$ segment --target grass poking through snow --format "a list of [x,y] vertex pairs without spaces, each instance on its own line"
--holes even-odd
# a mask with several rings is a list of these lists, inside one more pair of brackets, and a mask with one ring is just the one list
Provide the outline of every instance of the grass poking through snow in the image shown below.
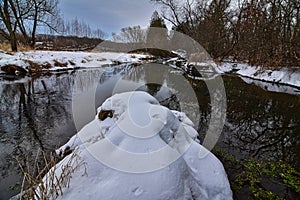
[[[24,177],[22,183],[19,199],[22,200],[29,200],[38,199],[40,200],[55,199],[59,196],[63,195],[64,188],[70,188],[70,181],[74,172],[83,166],[84,174],[82,175],[87,175],[86,170],[86,164],[78,154],[74,150],[74,152],[65,158],[63,158],[68,160],[58,163],[58,158],[52,155],[47,157],[44,152],[41,156],[38,153],[35,159],[34,165],[32,168],[28,160],[28,156],[23,164],[18,157],[16,158]],[[40,157],[42,157],[42,165],[39,162]]]

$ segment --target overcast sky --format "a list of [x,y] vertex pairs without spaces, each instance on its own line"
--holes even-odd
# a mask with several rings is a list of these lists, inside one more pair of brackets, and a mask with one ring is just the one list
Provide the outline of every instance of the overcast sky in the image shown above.
[[74,19],[77,15],[78,19],[84,20],[87,23],[96,28],[100,28],[110,36],[112,32],[118,33],[121,28],[130,26],[139,25],[144,28],[149,25],[150,19],[153,13],[158,7],[149,2],[151,0],[60,0],[60,9],[65,19]]

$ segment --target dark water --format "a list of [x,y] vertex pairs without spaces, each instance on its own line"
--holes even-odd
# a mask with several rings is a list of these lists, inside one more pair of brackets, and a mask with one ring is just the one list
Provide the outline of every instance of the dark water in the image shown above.
[[[76,133],[76,129],[73,117],[72,102],[73,94],[80,95],[89,90],[91,85],[96,83],[94,111],[88,116],[82,116],[84,121],[88,122],[93,118],[96,108],[108,97],[115,93],[134,90],[141,90],[146,91],[153,95],[164,105],[170,108],[185,111],[195,124],[203,140],[207,129],[211,113],[210,94],[204,81],[189,81],[180,73],[168,67],[161,71],[161,66],[151,65],[135,67],[122,65],[108,70],[99,69],[73,72],[73,73],[49,75],[16,82],[5,81],[2,77],[0,81],[1,106],[0,125],[0,199],[4,200],[19,192],[23,176],[20,171],[15,158],[27,156],[30,162],[33,162],[38,151],[42,150],[49,153],[67,141],[70,137]],[[281,93],[269,92],[255,85],[246,83],[238,77],[232,76],[223,76],[227,99],[227,116],[225,125],[216,147],[221,149],[241,159],[250,157],[261,160],[282,160],[296,167],[300,165],[300,95],[293,95]],[[85,107],[85,101],[76,106]],[[191,94],[190,88],[194,89],[195,95]]]

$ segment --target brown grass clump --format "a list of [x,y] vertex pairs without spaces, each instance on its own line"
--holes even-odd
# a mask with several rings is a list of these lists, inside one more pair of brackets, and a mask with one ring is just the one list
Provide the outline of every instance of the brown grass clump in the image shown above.
[[25,62],[29,64],[28,69],[29,73],[31,74],[36,73],[40,73],[42,70],[41,66],[39,66],[41,65],[30,60],[26,60]]
[[67,67],[68,65],[68,63],[66,62],[63,63],[56,60],[54,60],[54,66],[57,67]]
[[20,43],[19,45],[18,43],[18,51],[24,52],[33,50],[33,48],[31,46]]
[[11,47],[9,43],[5,42],[0,42],[0,49],[6,52],[11,52]]
[[53,67],[49,62],[45,62],[47,63],[42,64],[43,69],[51,69]]
[[71,179],[74,172],[83,166],[85,173],[82,175],[87,175],[86,170],[86,164],[76,152],[73,152],[70,156],[64,159],[68,159],[68,162],[64,164],[57,164],[58,159],[50,154],[50,158],[47,159],[45,154],[43,153],[43,157],[44,167],[40,167],[38,160],[39,155],[36,156],[35,162],[33,167],[30,167],[27,157],[25,161],[25,166],[23,166],[18,157],[17,160],[24,176],[22,183],[20,195],[19,199],[22,200],[22,199],[26,200],[39,199],[43,200],[54,199],[58,197],[63,195],[63,188],[69,188]]
[[29,73],[31,74],[40,73],[45,69],[47,70],[52,68],[53,66],[48,62],[41,64],[36,63],[30,60],[26,60],[25,62],[27,62],[29,64],[28,69]]
[[3,66],[1,68],[2,72],[3,70],[6,74],[13,75],[26,75],[27,73],[27,71],[21,67],[20,67],[16,65],[9,65],[11,64]]
[[[5,52],[12,52],[11,46],[9,42],[0,42],[0,50],[3,50]],[[29,51],[33,50],[32,47],[28,46],[30,45],[25,45],[20,43],[18,45],[18,51],[23,51],[21,52]]]
[[53,66],[48,62],[45,63],[41,66],[45,69],[51,69]]

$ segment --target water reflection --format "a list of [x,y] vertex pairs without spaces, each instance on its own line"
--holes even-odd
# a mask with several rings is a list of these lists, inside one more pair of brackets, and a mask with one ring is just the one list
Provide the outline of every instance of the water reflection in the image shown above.
[[224,143],[229,147],[236,150],[239,150],[240,155],[249,156],[259,159],[270,160],[281,160],[292,163],[295,166],[299,166],[300,130],[300,96],[294,95],[276,93],[272,92],[268,92],[254,85],[250,85],[240,81],[240,79],[236,77],[227,77],[225,82],[228,96],[228,108],[226,130],[224,134]]
[[[105,99],[115,93],[136,90],[146,91],[155,96],[161,103],[169,108],[186,112],[195,124],[203,142],[210,122],[211,112],[211,98],[205,82],[188,80],[178,71],[168,67],[155,64],[139,66],[121,65],[115,67],[111,70],[106,71],[102,69],[78,71],[74,73],[60,74],[35,78],[17,82],[8,82],[0,79],[0,115],[0,199],[6,199],[20,190],[14,191],[8,188],[23,179],[15,160],[15,156],[28,155],[32,163],[39,148],[49,152],[67,141],[76,131],[72,115],[72,95],[84,93],[95,82],[99,83],[96,90],[95,108],[91,114],[84,120],[89,121],[93,118],[95,110]],[[283,160],[298,167],[300,163],[300,96],[280,93],[274,93],[266,91],[257,86],[245,83],[239,77],[223,76],[227,95],[227,120],[217,146],[240,158],[247,158],[252,157],[265,160]],[[188,90],[192,87],[194,96]],[[81,107],[85,108],[84,101]],[[222,95],[216,98],[224,98]]]
[[[161,104],[170,108],[171,109],[182,111],[186,113],[191,119],[195,123],[196,127],[199,123],[199,109],[197,97],[192,87],[188,81],[182,74],[169,67],[165,65],[157,64],[147,64],[140,66],[133,66],[127,70],[122,71],[119,75],[114,77],[110,79],[106,82],[101,82],[97,89],[97,98],[107,92],[107,87],[111,87],[109,96],[110,95],[123,92],[140,90],[138,91],[145,91],[154,96]],[[107,76],[104,73],[103,76]]]
[[[23,82],[9,82],[2,80],[0,85],[1,89],[0,108],[1,106],[0,131],[0,167],[1,171],[0,186],[0,199],[6,199],[20,190],[15,183],[20,183],[23,178],[15,158],[20,157],[21,161],[25,160],[25,156],[28,157],[30,163],[33,163],[38,150],[42,150],[46,152],[52,151],[57,147],[63,144],[71,136],[75,133],[75,129],[72,123],[71,109],[70,104],[73,80],[73,74],[59,74],[52,76],[47,76],[29,79]],[[8,187],[14,187],[17,190],[13,190]]]
[[[227,95],[227,119],[221,136],[217,146],[225,149],[239,158],[248,158],[250,157],[263,160],[282,160],[290,163],[298,167],[300,163],[300,96],[266,91],[255,85],[248,84],[242,81],[239,77],[227,76],[223,76],[225,86]],[[98,88],[98,93],[106,93],[101,85],[109,83],[110,87],[110,96],[115,89],[115,93],[134,90],[141,90],[146,91],[155,96],[159,101],[172,109],[184,111],[192,118],[201,137],[201,142],[205,138],[211,118],[211,98],[207,86],[208,82],[193,80],[182,79],[182,74],[178,73],[174,73],[173,69],[166,68],[165,74],[160,65],[132,67],[113,79],[109,79],[108,82],[102,82]],[[197,97],[196,101],[190,96],[186,89],[187,85],[192,85]],[[217,92],[212,95],[219,95]],[[222,95],[217,98],[224,98]],[[177,82],[179,78],[182,82]]]

